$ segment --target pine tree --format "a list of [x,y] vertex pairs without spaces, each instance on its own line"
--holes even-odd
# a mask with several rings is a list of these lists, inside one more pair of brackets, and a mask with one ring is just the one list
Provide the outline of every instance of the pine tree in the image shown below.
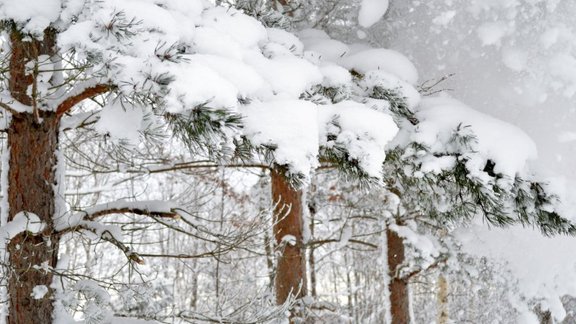
[[[8,151],[3,167],[3,186],[5,202],[2,207],[2,229],[12,229],[7,239],[7,260],[5,270],[9,303],[8,323],[50,323],[54,319],[57,294],[54,271],[57,266],[59,242],[64,234],[76,231],[92,231],[124,252],[129,262],[141,263],[143,259],[108,231],[97,230],[96,219],[111,213],[131,213],[159,217],[177,217],[173,207],[163,204],[141,204],[119,201],[79,213],[66,212],[62,199],[64,162],[59,143],[64,119],[68,121],[79,106],[93,111],[91,116],[98,116],[88,123],[98,123],[100,105],[89,102],[91,98],[113,111],[138,109],[173,120],[187,118],[187,127],[194,128],[195,144],[211,153],[221,142],[225,127],[232,133],[237,125],[235,114],[221,109],[208,109],[196,98],[191,99],[177,88],[188,85],[174,75],[175,70],[189,65],[184,56],[189,54],[191,44],[181,43],[167,45],[164,40],[172,22],[164,25],[139,17],[131,17],[129,12],[122,11],[130,4],[104,1],[77,6],[50,7],[54,4],[39,1],[18,9],[7,3],[0,4],[1,29],[6,48],[1,54],[3,79],[1,104],[6,127]],[[184,9],[147,3],[145,9],[168,15],[178,11],[181,19],[188,23],[204,8],[199,2],[192,5],[186,17],[180,13]],[[47,292],[41,295],[33,293],[36,287],[47,287]],[[190,29],[183,30],[181,35],[172,35],[178,38],[190,33]],[[141,120],[125,120],[124,123],[141,123]],[[43,13],[34,11],[35,6],[45,9]]]

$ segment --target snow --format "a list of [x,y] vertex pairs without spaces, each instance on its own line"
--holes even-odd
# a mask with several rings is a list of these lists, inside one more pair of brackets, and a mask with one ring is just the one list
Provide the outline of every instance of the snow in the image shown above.
[[521,50],[512,48],[504,49],[502,55],[502,60],[505,66],[511,69],[511,70],[519,72],[525,69],[528,61],[528,56],[526,52]]
[[390,89],[396,91],[401,97],[405,98],[407,105],[411,108],[415,108],[421,102],[421,96],[417,90],[410,84],[402,80],[395,75],[390,73],[378,70],[373,70],[366,73],[364,77],[360,82],[360,86],[370,90],[376,87],[379,87],[383,89]]
[[353,233],[352,231],[352,227],[345,225],[341,232],[339,240],[337,246],[337,248],[342,248],[346,246],[351,238],[352,238]]
[[456,14],[456,10],[450,10],[442,13],[435,17],[432,21],[433,24],[443,26],[447,26],[452,21]]
[[31,296],[35,299],[42,299],[48,292],[48,287],[47,287],[44,285],[38,285],[33,288]]
[[556,320],[562,320],[565,315],[565,311],[560,301],[561,296],[568,294],[572,296],[576,294],[576,254],[573,245],[574,238],[562,236],[552,237],[545,237],[533,229],[517,227],[501,229],[497,228],[489,228],[479,224],[468,228],[458,230],[455,235],[462,244],[464,251],[473,255],[486,257],[504,263],[518,281],[521,296],[528,299],[537,298],[543,298],[545,308],[549,308]]
[[[346,147],[351,159],[357,160],[360,166],[369,176],[380,179],[382,176],[382,165],[386,156],[385,146],[394,138],[398,131],[398,127],[394,122],[391,116],[367,107],[363,104],[352,101],[344,101],[333,105],[319,106],[320,120],[320,135],[321,145],[329,148],[335,145]],[[335,134],[337,138],[333,141],[327,141],[328,134]],[[338,125],[337,129],[330,123],[335,119]]]
[[323,76],[322,86],[327,87],[348,87],[352,81],[352,77],[349,71],[342,67],[334,64],[328,63],[324,63],[319,66],[320,72]]
[[138,107],[134,107],[129,104],[123,104],[118,100],[113,100],[101,110],[100,117],[95,125],[95,129],[102,134],[109,135],[112,140],[126,140],[133,144],[138,144],[140,137],[140,133],[142,129],[143,114],[142,109]]
[[567,143],[576,141],[576,132],[565,131],[565,132],[560,133],[558,137],[558,141],[562,143]]
[[267,33],[265,27],[259,22],[253,18],[242,13],[232,8],[218,7],[214,7],[207,10],[203,13],[203,26],[210,27],[229,36],[230,37],[244,48],[253,48],[257,47],[259,43],[267,39]]
[[62,2],[61,0],[41,0],[19,1],[4,0],[0,2],[0,19],[10,18],[19,23],[24,24],[24,30],[37,35],[42,35],[44,30],[50,23],[54,22],[59,18]]
[[412,136],[412,140],[430,148],[432,152],[442,152],[446,147],[458,126],[470,126],[470,131],[476,138],[476,145],[471,149],[475,152],[470,158],[467,166],[473,171],[482,171],[487,160],[491,160],[496,164],[494,169],[495,173],[500,173],[512,180],[518,174],[523,174],[526,170],[528,161],[537,158],[537,151],[534,142],[521,130],[515,126],[479,112],[454,99],[443,97],[425,98],[420,105],[416,114],[420,121],[415,132]]
[[550,59],[548,67],[551,75],[556,77],[565,82],[568,86],[563,94],[568,97],[572,97],[576,91],[574,88],[576,84],[576,58],[572,54],[566,53],[558,53]]
[[[297,57],[281,56],[275,57],[268,59],[262,56],[255,56],[248,59],[247,62],[252,65],[269,84],[273,92],[284,99],[297,99],[305,91],[314,85],[321,84],[323,77],[318,67],[307,61]],[[275,99],[269,98],[273,101]]]
[[231,82],[209,67],[205,65],[202,61],[192,60],[189,64],[179,67],[168,63],[163,66],[159,66],[158,74],[163,70],[169,70],[175,81],[171,87],[170,93],[164,98],[168,106],[168,111],[174,113],[181,112],[186,108],[194,107],[200,105],[208,104],[209,107],[218,108],[233,108],[237,106],[238,90]]
[[477,31],[478,35],[484,46],[493,45],[501,45],[501,39],[507,35],[511,33],[511,31],[505,23],[501,22],[492,22],[490,23],[486,23],[480,26]]
[[61,231],[67,228],[72,228],[83,224],[86,218],[105,211],[110,211],[128,209],[162,213],[170,213],[179,207],[179,205],[173,202],[169,201],[147,200],[149,201],[132,201],[118,200],[112,202],[100,204],[75,213],[70,212],[70,213],[54,220],[54,225],[56,230]]
[[282,245],[287,244],[292,246],[296,246],[297,242],[297,240],[295,236],[291,235],[284,235],[280,241],[281,242],[280,245]]
[[337,62],[342,57],[350,53],[350,47],[346,44],[334,39],[332,39],[323,30],[311,29],[304,29],[297,34],[304,45],[304,50],[315,53],[315,56],[318,56],[321,61],[330,62]]
[[54,192],[54,213],[52,218],[56,219],[60,217],[65,214],[67,210],[67,206],[65,197],[66,183],[66,168],[67,164],[65,156],[63,150],[59,149],[55,152],[56,160],[57,158],[56,164],[53,188]]
[[281,45],[292,53],[296,55],[303,55],[304,45],[300,39],[293,34],[281,29],[275,28],[267,28],[267,34],[269,43],[275,43]]
[[15,111],[18,112],[31,112],[32,110],[33,109],[29,106],[24,105],[17,101],[8,94],[4,92],[0,94],[0,102],[7,104]]
[[336,62],[340,58],[347,54],[349,51],[349,46],[339,41],[332,39],[306,39],[305,42],[307,51],[317,52],[321,59],[322,60],[332,62]]
[[317,118],[318,110],[316,105],[309,102],[297,100],[279,100],[266,102],[255,102],[240,109],[244,117],[245,134],[254,145],[268,145],[275,146],[274,155],[276,163],[289,166],[292,172],[307,175],[318,165],[317,157],[319,144],[318,139],[318,129]]
[[570,28],[569,28],[561,24],[559,26],[553,27],[547,29],[541,34],[540,39],[540,43],[545,49],[549,49],[560,41],[569,41],[573,37],[573,33]]
[[320,29],[308,28],[307,28],[298,32],[298,36],[305,46],[308,46],[314,44],[316,40],[323,40],[330,39],[330,36],[324,31]]
[[[75,2],[65,2],[49,21],[56,21],[60,14],[58,44],[63,51],[74,51],[77,58],[95,57],[100,59],[92,69],[99,77],[45,95],[52,110],[66,98],[98,84],[113,83],[121,94],[129,97],[141,93],[161,98],[163,108],[170,113],[183,113],[200,105],[235,112],[241,109],[246,118],[246,133],[257,145],[270,144],[278,145],[276,152],[277,163],[289,165],[293,172],[309,174],[317,164],[319,137],[317,109],[313,104],[299,102],[301,95],[316,86],[339,88],[348,93],[352,87],[352,77],[348,70],[353,69],[363,73],[378,70],[389,72],[399,78],[390,85],[404,89],[410,100],[417,97],[405,83],[414,84],[418,78],[416,70],[407,58],[392,50],[370,48],[365,45],[355,45],[353,49],[344,43],[330,38],[325,32],[311,29],[300,32],[300,38],[281,29],[264,27],[260,22],[232,8],[214,7],[202,1],[138,1],[130,0],[119,2],[104,0],[90,6],[82,6]],[[88,112],[86,118],[97,119],[94,127],[99,133],[110,136],[112,140],[135,144],[139,142],[147,111],[110,96],[99,114]],[[339,140],[351,150],[351,157],[359,160],[371,175],[377,175],[378,165],[385,155],[383,147],[389,136],[367,129],[379,125],[362,126],[360,120],[351,116],[369,111],[359,103],[355,113],[339,111],[340,117],[345,116],[351,126],[339,135]],[[115,30],[116,24],[126,24],[132,33],[129,42],[123,42],[121,30]],[[377,9],[384,13],[388,4],[381,1],[363,5],[372,13]],[[284,133],[264,127],[259,130],[261,120],[284,130]],[[397,129],[389,125],[389,118],[377,115],[387,131]],[[73,127],[84,119],[65,120],[64,126]],[[63,21],[64,17],[75,17],[75,23],[69,25]],[[240,101],[253,101],[252,105],[241,107]],[[307,105],[305,117],[296,115]],[[263,110],[265,106],[281,118]],[[298,139],[295,143],[282,137],[286,134],[286,138]],[[289,114],[288,103],[294,106]],[[375,153],[363,152],[374,148]],[[131,25],[133,19],[140,23]]]
[[40,219],[36,214],[28,212],[23,211],[16,214],[13,219],[0,228],[0,241],[5,242],[10,240],[19,234],[23,232],[28,231],[36,235],[43,231],[46,225]]
[[[398,127],[381,104],[356,98],[335,104],[319,105],[299,99],[303,93],[316,86],[354,88],[350,69],[365,75],[358,84],[359,92],[376,87],[398,90],[420,121],[409,139],[428,146],[433,153],[444,152],[459,125],[477,137],[469,153],[467,166],[477,174],[482,173],[488,159],[496,162],[495,171],[511,179],[527,170],[528,163],[537,157],[535,144],[517,127],[476,111],[453,99],[442,97],[422,99],[415,88],[419,78],[417,69],[407,57],[394,50],[369,48],[366,44],[347,45],[318,30],[303,30],[299,38],[283,30],[265,27],[254,19],[230,8],[212,8],[204,2],[184,0],[102,1],[84,8],[81,1],[46,0],[42,1],[0,1],[0,16],[13,18],[24,26],[25,30],[38,34],[51,22],[63,27],[59,42],[64,50],[75,49],[79,58],[93,55],[102,59],[92,72],[102,73],[102,77],[65,91],[67,95],[77,94],[90,85],[112,82],[119,85],[119,91],[128,96],[137,90],[160,97],[168,112],[181,112],[199,105],[238,111],[244,116],[244,129],[240,131],[255,145],[274,147],[275,163],[288,166],[291,172],[308,176],[317,167],[319,148],[344,147],[350,157],[370,176],[380,179],[387,146],[397,134]],[[528,297],[544,297],[556,317],[562,316],[558,296],[562,293],[575,293],[575,279],[562,273],[562,269],[574,269],[574,259],[552,252],[556,245],[569,246],[569,242],[560,240],[552,244],[521,231],[508,237],[504,234],[473,229],[471,239],[461,238],[467,250],[478,255],[500,257],[508,263],[522,283],[522,294]],[[508,44],[507,39],[517,29],[513,23],[491,19],[470,31],[477,34],[482,46],[499,48],[498,58],[509,71],[534,76],[532,54],[520,44]],[[119,100],[113,100],[102,109],[94,127],[98,132],[109,135],[112,139],[138,143],[143,129],[145,111],[140,107],[120,104]],[[117,227],[105,226],[90,219],[89,215],[111,209],[132,208],[169,212],[176,206],[169,203],[118,201],[56,218],[56,229],[61,230],[81,225],[93,230],[99,236],[109,234],[118,239],[121,233]],[[545,64],[548,74],[556,80],[551,87],[569,98],[576,93],[576,60],[571,52],[551,53]],[[3,199],[0,237],[8,240],[26,229],[36,234],[44,229],[37,215],[23,212],[6,224],[8,206]],[[142,23],[134,27],[136,34],[128,43],[120,42],[113,34],[104,31],[103,25],[118,8]],[[388,9],[388,0],[363,0],[358,18],[360,25],[367,28],[381,19]],[[411,228],[395,226],[394,230],[431,258],[437,255],[436,241],[418,235]],[[522,100],[544,103],[548,88],[535,83],[534,88],[498,88],[511,97],[513,92]],[[553,49],[571,36],[570,30],[560,27],[542,29],[540,43],[544,49]],[[454,157],[430,157],[422,160],[421,171],[438,173],[454,165]],[[460,12],[449,10],[429,16],[435,28],[453,28],[458,22]],[[470,11],[479,16],[493,7],[516,8],[517,0],[472,2]],[[566,198],[570,183],[551,180],[551,190]],[[570,130],[555,136],[558,142],[569,144],[576,140],[576,135]],[[353,234],[350,226],[342,230],[339,246],[345,245]],[[449,61],[464,60],[451,53],[458,46],[450,45],[444,49]],[[2,189],[6,191],[7,154],[3,154]],[[54,109],[65,97],[42,93],[52,100],[49,108]],[[157,76],[167,76],[170,81],[168,88],[151,80]],[[41,298],[47,291],[46,286],[36,286],[32,297]],[[175,56],[164,60],[156,53],[165,49]],[[80,283],[76,288],[93,290],[92,283]],[[14,105],[16,111],[29,111],[29,107]],[[76,24],[65,26],[71,17],[78,17]],[[68,128],[78,124],[78,120],[67,120]],[[564,199],[564,210],[575,210]],[[477,51],[470,57],[482,57],[485,52]],[[46,73],[40,76],[45,82],[50,75]],[[514,252],[502,251],[503,244]],[[365,33],[359,30],[358,35],[365,39]],[[545,263],[542,267],[534,267],[538,262]],[[469,80],[480,79],[479,73]],[[109,302],[109,296],[98,297]],[[293,241],[288,235],[282,240]],[[173,44],[177,50],[168,51]]]
[[359,23],[362,27],[367,28],[371,26],[383,17],[386,12],[387,12],[389,4],[389,0],[362,0],[358,18]]
[[412,246],[417,252],[424,260],[423,266],[426,267],[433,262],[440,254],[440,244],[432,237],[417,233],[417,232],[408,226],[401,226],[394,224],[390,224],[389,228],[396,233],[405,240],[406,244]]
[[110,302],[110,296],[103,288],[98,285],[98,283],[92,280],[84,279],[86,280],[78,280],[75,284],[75,288],[76,290],[85,292],[88,295],[95,298],[100,300],[104,303]]
[[[475,109],[521,127],[538,145],[538,159],[529,161],[532,171],[546,176],[547,190],[557,193],[564,207],[553,207],[562,215],[574,221],[574,198],[570,198],[576,176],[573,165],[576,157],[572,138],[575,121],[573,93],[574,79],[574,2],[565,0],[553,1],[524,1],[508,0],[462,1],[435,1],[433,9],[426,1],[417,6],[412,2],[398,2],[395,13],[398,17],[395,23],[386,26],[386,44],[408,55],[419,68],[420,74],[429,78],[439,78],[453,72],[457,74],[440,87],[454,89],[451,93]],[[481,239],[470,237],[468,244],[473,244],[475,253],[504,262],[509,258],[523,279],[518,284],[519,289],[532,292],[522,301],[526,311],[530,311],[526,303],[532,297],[538,298],[538,290],[546,295],[550,305],[558,305],[558,299],[575,281],[571,276],[574,272],[574,264],[569,264],[569,260],[574,260],[573,250],[574,238],[562,237],[544,238],[535,230],[510,228],[489,230],[483,227],[472,227],[469,232],[481,231],[478,235]],[[434,30],[430,29],[433,20],[441,13],[454,10],[458,12],[447,26],[434,25]],[[508,158],[514,158],[516,148],[512,147]],[[530,323],[527,318],[522,318],[517,323]],[[501,156],[507,151],[501,147]],[[534,323],[534,315],[522,314],[531,317]]]
[[195,30],[194,39],[194,49],[200,53],[207,54],[213,54],[238,60],[242,59],[244,50],[240,44],[238,43],[229,35],[210,27],[199,27]]
[[340,60],[340,63],[345,67],[351,70],[355,70],[360,73],[364,74],[373,70],[381,70],[395,75],[399,78],[413,85],[417,84],[418,78],[418,73],[415,67],[410,60],[400,53],[394,50],[378,48],[380,49],[368,49],[345,57]]

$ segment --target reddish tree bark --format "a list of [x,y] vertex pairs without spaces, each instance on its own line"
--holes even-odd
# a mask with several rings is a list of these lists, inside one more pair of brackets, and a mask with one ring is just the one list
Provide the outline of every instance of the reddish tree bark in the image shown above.
[[[45,225],[44,230],[36,235],[29,232],[23,232],[12,238],[7,247],[9,265],[7,273],[9,300],[9,310],[7,320],[10,324],[26,324],[51,323],[53,319],[53,309],[54,291],[51,287],[53,275],[49,268],[56,267],[60,235],[55,231],[53,219],[56,209],[55,185],[56,181],[57,155],[61,116],[80,101],[108,91],[110,87],[96,86],[65,100],[63,105],[56,107],[47,107],[36,99],[35,87],[38,71],[27,68],[27,64],[36,60],[42,54],[57,59],[56,30],[47,27],[41,40],[35,38],[31,35],[24,35],[14,24],[10,33],[10,48],[8,89],[15,103],[30,107],[30,111],[20,112],[10,106],[12,103],[2,103],[2,107],[10,111],[12,116],[7,135],[10,156],[9,161],[7,197],[8,205],[8,221],[12,221],[19,212],[34,213]],[[49,291],[41,298],[36,299],[31,295],[35,286],[45,285]]]
[[[271,170],[271,187],[273,202],[275,203],[274,218],[274,232],[276,245],[280,252],[277,262],[275,281],[276,297],[277,304],[282,304],[288,300],[289,296],[293,296],[297,299],[306,296],[306,265],[303,241],[303,226],[302,191],[294,188],[279,170]],[[292,236],[295,240],[294,244],[287,243],[284,238],[288,235]]]
[[[55,198],[54,194],[56,158],[55,154],[58,143],[58,122],[53,114],[43,114],[41,123],[36,123],[33,114],[19,114],[13,117],[8,133],[8,141],[10,152],[8,179],[9,179],[8,198],[9,207],[8,220],[12,220],[17,213],[24,211],[34,213],[47,225],[43,233],[35,236],[25,232],[18,235],[9,242],[8,246],[10,269],[8,280],[8,287],[10,306],[8,317],[8,323],[51,323],[53,308],[52,302],[53,292],[50,287],[52,282],[52,272],[36,268],[44,263],[51,267],[56,267],[59,240],[54,235],[52,218],[55,210]],[[44,285],[49,288],[49,292],[42,298],[36,300],[31,296],[33,288],[38,285]]]
[[410,324],[410,308],[409,289],[407,280],[401,277],[398,272],[405,259],[404,243],[402,238],[394,231],[388,228],[386,229],[387,240],[387,256],[390,279],[389,289],[390,295],[390,307],[392,320],[391,324]]
[[[54,186],[56,182],[55,172],[57,163],[56,153],[58,145],[59,120],[54,112],[44,112],[37,109],[34,94],[30,95],[27,89],[35,83],[35,75],[26,70],[26,64],[41,55],[55,55],[55,31],[47,28],[42,41],[33,39],[23,40],[23,36],[14,26],[10,36],[11,53],[9,63],[10,73],[9,90],[13,98],[23,105],[32,106],[33,112],[17,113],[13,112],[8,132],[8,143],[10,155],[8,177],[8,221],[12,221],[19,212],[28,212],[36,214],[46,225],[45,230],[37,235],[26,232],[20,233],[9,242],[7,249],[9,254],[8,289],[10,306],[8,316],[8,323],[52,323],[53,304],[52,272],[39,269],[43,264],[52,267],[56,267],[59,239],[55,236],[52,219],[55,211],[55,197]],[[32,296],[33,288],[38,285],[45,285],[49,290],[42,298],[36,299]]]

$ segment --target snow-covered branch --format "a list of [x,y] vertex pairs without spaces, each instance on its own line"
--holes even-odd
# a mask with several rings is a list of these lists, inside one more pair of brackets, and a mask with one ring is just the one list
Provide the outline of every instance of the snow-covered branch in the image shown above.
[[165,218],[177,218],[179,217],[176,211],[178,207],[175,203],[163,201],[130,201],[120,200],[94,206],[85,210],[61,217],[55,219],[55,227],[57,231],[61,232],[73,230],[84,222],[91,221],[104,216],[114,214],[130,213],[134,214]]
[[5,225],[0,228],[0,241],[5,242],[9,241],[16,236],[21,233],[27,231],[33,234],[37,234],[44,230],[45,225],[36,214],[28,212],[22,211],[15,215],[14,219],[10,221]]
[[0,107],[13,114],[23,113],[26,112],[30,112],[32,111],[32,107],[23,104],[17,101],[8,94],[7,93],[3,93],[1,94],[0,95]]

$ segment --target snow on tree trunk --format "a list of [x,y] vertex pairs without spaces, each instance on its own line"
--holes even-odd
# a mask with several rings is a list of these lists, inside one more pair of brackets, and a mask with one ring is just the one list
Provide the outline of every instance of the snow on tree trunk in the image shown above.
[[[35,109],[31,112],[13,113],[8,133],[9,159],[8,184],[8,221],[12,221],[19,212],[33,213],[46,225],[41,233],[36,236],[27,230],[13,237],[7,247],[10,268],[8,274],[9,311],[7,322],[23,324],[30,323],[52,323],[53,304],[52,273],[47,267],[56,267],[58,253],[59,237],[54,235],[53,217],[55,210],[55,196],[54,189],[57,160],[56,153],[58,145],[59,119],[55,112],[40,111]],[[54,55],[54,33],[48,29],[43,40],[24,40],[19,32],[13,31],[10,38],[11,44],[10,71],[9,90],[13,98],[23,105],[35,106],[34,95],[30,96],[27,90],[34,82],[32,75],[26,73],[26,64],[40,55]],[[33,294],[34,288],[43,285],[49,289],[41,298],[38,294]]]
[[409,289],[407,280],[401,277],[399,271],[403,264],[405,259],[404,242],[402,238],[394,231],[387,227],[386,233],[387,237],[387,246],[388,250],[387,257],[390,276],[390,282],[389,286],[390,296],[390,309],[392,324],[407,324],[411,323],[410,318],[410,302]]
[[[271,170],[271,188],[273,201],[275,205],[274,216],[274,231],[276,246],[280,253],[277,260],[276,274],[275,278],[276,300],[278,304],[282,304],[288,300],[291,296],[296,299],[300,299],[306,295],[306,266],[305,253],[303,243],[303,221],[302,198],[302,191],[294,188],[280,171],[276,170]],[[293,311],[291,317],[295,315]]]

